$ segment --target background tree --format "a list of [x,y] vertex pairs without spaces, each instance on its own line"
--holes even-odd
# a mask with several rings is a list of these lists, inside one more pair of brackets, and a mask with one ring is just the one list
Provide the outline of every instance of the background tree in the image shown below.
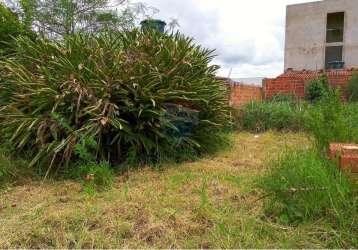
[[136,26],[136,20],[142,16],[149,16],[157,12],[157,10],[141,3],[133,3],[128,0],[116,0],[112,1],[108,0],[10,0],[6,2],[21,18],[26,26],[31,28],[40,33],[52,38],[62,38],[79,32],[94,33],[98,33],[106,29],[115,30],[130,29]]
[[12,41],[13,37],[15,37],[23,33],[24,29],[16,14],[12,12],[12,11],[2,4],[0,2],[0,56],[5,54],[9,52],[13,46],[12,45]]

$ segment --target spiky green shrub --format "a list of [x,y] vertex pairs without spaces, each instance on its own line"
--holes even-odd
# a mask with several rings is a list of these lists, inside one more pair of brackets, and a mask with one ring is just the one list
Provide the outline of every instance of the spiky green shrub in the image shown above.
[[10,135],[9,140],[21,152],[30,150],[33,154],[32,166],[40,162],[50,167],[67,165],[68,161],[77,159],[75,149],[90,137],[95,141],[89,151],[93,153],[96,160],[108,160],[113,163],[120,163],[124,161],[144,162],[163,160],[177,160],[204,153],[217,145],[221,130],[229,123],[229,113],[226,86],[214,77],[218,66],[208,66],[213,57],[212,52],[194,44],[192,40],[180,34],[167,35],[147,32],[132,31],[94,36],[81,34],[69,38],[64,42],[51,42],[40,38],[33,42],[27,38],[18,38],[17,55],[1,63],[1,69],[5,71],[5,82],[3,89],[11,93],[8,104],[1,107],[0,133]]

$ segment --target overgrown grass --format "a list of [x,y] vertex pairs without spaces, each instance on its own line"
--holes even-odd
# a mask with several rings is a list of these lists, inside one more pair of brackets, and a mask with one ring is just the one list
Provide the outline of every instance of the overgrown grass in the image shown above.
[[254,132],[258,133],[270,130],[285,131],[303,131],[312,134],[317,142],[321,143],[321,148],[326,148],[329,142],[336,141],[343,141],[358,142],[358,105],[354,103],[342,103],[340,93],[335,90],[331,90],[313,104],[309,104],[303,101],[294,101],[290,96],[286,97],[281,97],[268,101],[250,103],[232,112],[237,129],[241,130]]
[[286,148],[294,148],[298,146],[310,147],[310,143],[304,134],[268,132],[257,137],[249,133],[234,134],[234,143],[231,148],[217,155],[204,158],[196,161],[166,166],[160,169],[146,168],[138,170],[131,169],[123,175],[116,177],[111,189],[89,194],[84,186],[76,182],[47,180],[42,183],[32,182],[22,186],[17,186],[0,193],[0,248],[160,248],[322,248],[329,247],[324,236],[330,229],[323,223],[308,224],[298,227],[276,223],[265,218],[260,200],[261,193],[256,190],[254,180],[268,169],[267,161],[275,159],[276,153]]
[[244,106],[238,113],[235,119],[239,124],[239,128],[250,131],[255,132],[262,132],[273,129],[277,130],[296,131],[303,130],[304,126],[304,112],[305,108],[303,104],[298,103],[294,102],[282,101],[264,101],[262,102],[253,102]]
[[342,173],[338,169],[336,164],[321,156],[319,152],[311,149],[307,151],[291,151],[286,153],[277,161],[273,163],[271,169],[260,181],[260,186],[269,197],[266,201],[265,208],[267,216],[276,222],[287,225],[297,225],[305,223],[310,223],[325,222],[330,228],[327,232],[330,236],[327,243],[330,248],[338,247],[347,248],[358,244],[358,229],[357,225],[358,215],[358,205],[357,186]]
[[324,95],[319,101],[313,105],[308,107],[308,114],[306,117],[305,123],[306,131],[313,135],[317,146],[323,153],[327,153],[329,143],[336,142],[353,142],[358,141],[358,129],[357,122],[358,124],[357,116],[353,110],[357,106],[346,105],[341,102],[341,95],[339,91],[332,89]]
[[314,142],[314,147],[308,150],[291,151],[284,154],[279,160],[274,162],[269,173],[263,176],[259,185],[267,196],[266,203],[266,213],[274,221],[289,225],[298,225],[306,223],[316,223],[321,220],[329,226],[327,242],[329,248],[338,247],[343,248],[358,245],[358,229],[356,221],[358,220],[358,197],[357,193],[358,187],[348,176],[338,170],[337,163],[327,159],[328,147],[331,142],[353,142],[358,140],[357,120],[354,110],[356,106],[342,104],[339,90],[328,89],[313,105],[306,106],[304,125],[304,129],[311,134]]

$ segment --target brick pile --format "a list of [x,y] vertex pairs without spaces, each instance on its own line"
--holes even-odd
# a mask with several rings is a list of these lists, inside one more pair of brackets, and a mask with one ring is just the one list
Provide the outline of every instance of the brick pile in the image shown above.
[[340,170],[351,172],[354,173],[358,173],[358,145],[356,144],[335,143],[331,143],[330,145],[329,152],[329,158],[332,160],[338,160]]

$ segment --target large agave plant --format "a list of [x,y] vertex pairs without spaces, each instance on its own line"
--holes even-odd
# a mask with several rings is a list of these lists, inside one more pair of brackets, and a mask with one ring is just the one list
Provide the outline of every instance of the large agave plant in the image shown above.
[[0,90],[9,94],[6,104],[0,108],[0,132],[4,135],[12,135],[8,138],[19,151],[29,151],[33,153],[32,165],[43,163],[50,168],[63,166],[71,160],[76,160],[75,147],[90,137],[96,142],[93,154],[98,161],[104,159],[113,162],[122,162],[129,159],[138,161],[168,158],[177,159],[185,152],[192,154],[200,154],[216,143],[215,137],[228,123],[227,91],[225,85],[214,77],[218,66],[208,66],[213,57],[212,52],[194,44],[192,40],[180,34],[167,35],[147,32],[132,31],[97,36],[80,34],[69,38],[64,42],[53,42],[42,39],[32,41],[26,38],[17,39],[18,46],[16,55],[1,62],[0,69],[3,73],[3,83]]

